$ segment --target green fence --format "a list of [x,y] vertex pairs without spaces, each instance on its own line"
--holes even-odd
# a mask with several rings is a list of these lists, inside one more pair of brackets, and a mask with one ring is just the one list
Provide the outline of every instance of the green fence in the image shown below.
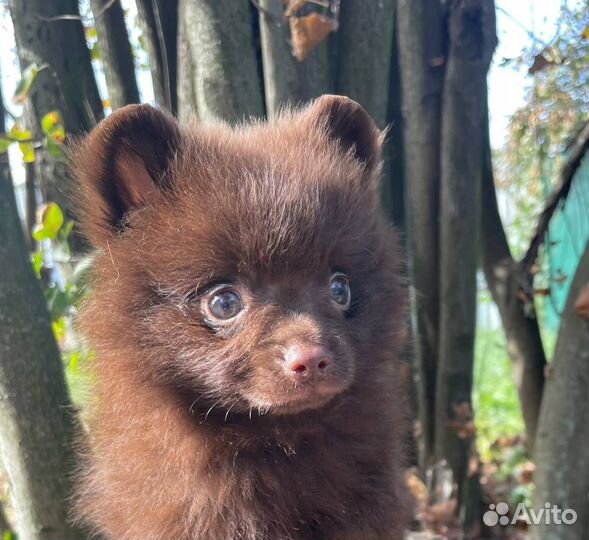
[[586,153],[573,178],[570,191],[566,200],[555,213],[550,224],[545,245],[545,269],[548,274],[550,291],[545,312],[546,323],[550,329],[556,331],[560,322],[560,317],[564,309],[573,277],[583,253],[589,240],[589,152]]

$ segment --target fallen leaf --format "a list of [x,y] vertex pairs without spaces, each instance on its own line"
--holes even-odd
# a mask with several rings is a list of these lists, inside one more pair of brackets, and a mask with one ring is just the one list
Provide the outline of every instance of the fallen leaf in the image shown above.
[[425,484],[418,475],[418,472],[416,468],[411,468],[405,474],[405,482],[409,491],[416,501],[420,511],[424,511],[428,504],[429,496],[428,490]]
[[535,56],[532,66],[528,70],[529,74],[534,74],[539,72],[549,67],[553,66],[558,65],[558,63],[548,59],[544,54],[544,51]]
[[289,21],[293,51],[294,55],[299,62],[304,61],[314,48],[324,40],[329,34],[337,29],[338,24],[336,20],[316,13],[312,13],[303,17],[290,16]]

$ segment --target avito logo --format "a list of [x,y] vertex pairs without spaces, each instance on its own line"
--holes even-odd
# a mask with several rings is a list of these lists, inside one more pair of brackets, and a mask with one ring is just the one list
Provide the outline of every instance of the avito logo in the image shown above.
[[577,520],[577,512],[572,509],[562,509],[556,505],[545,503],[544,507],[537,511],[533,509],[529,509],[522,503],[518,504],[510,520],[509,517],[509,506],[506,502],[501,502],[496,505],[494,504],[489,505],[489,510],[485,512],[482,519],[485,525],[490,527],[498,524],[502,526],[506,526],[510,524],[515,524],[522,521],[532,525],[546,524],[567,525],[573,525]]

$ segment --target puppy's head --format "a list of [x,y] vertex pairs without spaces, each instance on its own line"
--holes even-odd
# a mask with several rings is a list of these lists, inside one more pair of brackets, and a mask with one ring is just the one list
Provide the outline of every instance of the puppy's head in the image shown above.
[[394,236],[378,215],[378,178],[380,170],[381,135],[366,112],[350,99],[325,95],[302,111],[285,113],[271,124],[252,124],[234,129],[224,126],[193,126],[183,130],[172,118],[148,106],[130,106],[114,113],[91,133],[75,157],[81,202],[81,222],[88,238],[99,250],[93,294],[86,309],[85,326],[99,352],[126,351],[117,361],[124,362],[141,384],[156,384],[184,400],[194,410],[244,414],[254,409],[282,415],[320,408],[345,393],[357,382],[378,376],[378,368],[391,357],[402,317],[403,297],[398,279]]

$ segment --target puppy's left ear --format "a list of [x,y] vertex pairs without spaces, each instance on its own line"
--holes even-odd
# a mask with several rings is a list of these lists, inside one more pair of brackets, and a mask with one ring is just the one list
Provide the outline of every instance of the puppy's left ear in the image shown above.
[[373,173],[381,164],[381,154],[384,136],[365,109],[354,101],[344,96],[330,95],[324,95],[313,102],[307,110],[302,114],[326,132],[327,136],[337,142],[345,153],[349,153],[365,167],[368,173]]

